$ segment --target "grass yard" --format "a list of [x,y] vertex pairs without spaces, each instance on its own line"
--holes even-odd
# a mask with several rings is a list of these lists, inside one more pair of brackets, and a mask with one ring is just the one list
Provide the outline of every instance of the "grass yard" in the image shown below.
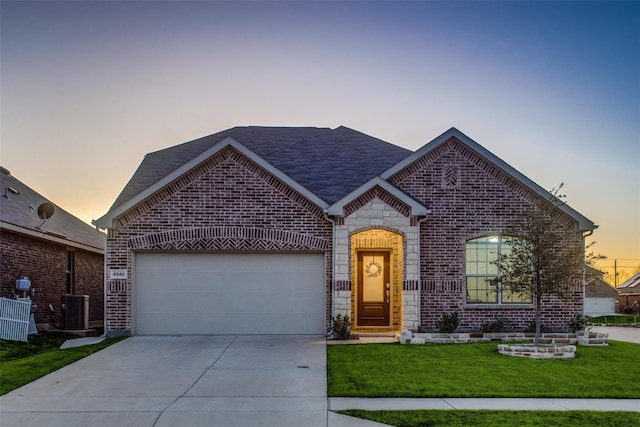
[[640,413],[634,412],[606,412],[584,411],[504,411],[470,410],[459,411],[447,410],[401,411],[374,411],[350,410],[341,413],[399,427],[427,427],[431,426],[446,427],[472,426],[479,427],[513,426],[526,427],[551,426],[573,427],[602,426],[635,426],[640,425]]
[[640,322],[640,315],[620,315],[618,316],[604,316],[589,318],[589,323],[594,325],[613,324],[635,324]]
[[496,343],[429,345],[373,344],[363,345],[333,345],[327,346],[329,396],[370,397],[566,397],[585,398],[640,398],[640,344],[612,341],[608,347],[592,347],[578,346],[575,359],[555,360],[537,360],[505,356],[498,353]]
[[26,384],[111,345],[124,338],[107,339],[97,344],[63,350],[59,350],[60,345],[69,339],[79,338],[69,333],[43,331],[36,335],[31,335],[28,342],[23,342],[0,340],[0,396]]

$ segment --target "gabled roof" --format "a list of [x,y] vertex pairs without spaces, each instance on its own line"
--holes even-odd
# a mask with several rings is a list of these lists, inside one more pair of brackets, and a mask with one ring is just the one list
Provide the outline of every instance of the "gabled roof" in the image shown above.
[[230,136],[227,136],[222,140],[171,172],[140,192],[130,199],[117,206],[113,207],[102,217],[94,222],[98,227],[111,228],[113,219],[125,212],[155,193],[159,191],[167,185],[205,161],[220,151],[228,147],[232,147],[279,179],[323,209],[329,206],[324,201],[256,154]]
[[378,186],[409,206],[410,210],[410,215],[415,216],[425,216],[430,212],[426,207],[397,188],[388,182],[378,176],[373,178],[344,197],[332,205],[327,210],[327,214],[331,216],[344,216],[344,207],[374,187]]
[[[8,170],[1,168],[0,175],[0,189],[3,193],[0,197],[0,228],[69,246],[77,247],[95,252],[103,253],[106,239],[106,235],[72,215],[39,194],[10,174]],[[51,203],[54,207],[54,214],[43,223],[37,212],[39,206],[44,203]]]
[[[415,152],[394,145],[354,130],[342,126],[335,129],[307,127],[273,127],[251,126],[233,128],[156,152],[147,155],[108,212],[94,223],[101,227],[110,227],[113,219],[162,188],[214,154],[229,143],[323,209],[332,206],[332,212],[340,210],[347,203],[369,189],[373,182],[387,181],[391,177],[453,137],[514,179],[545,199],[549,199],[551,194],[455,128],[450,129]],[[578,222],[581,230],[586,231],[598,228],[594,223],[564,203],[559,208]],[[381,185],[388,191],[401,193],[400,198],[409,204],[415,212],[426,212],[426,208],[415,206],[416,202],[386,182]]]
[[620,293],[629,293],[640,292],[640,271],[621,284],[617,288]]
[[270,152],[286,150],[289,146],[307,138],[331,131],[327,128],[301,127],[235,127],[230,129],[175,146],[147,154],[133,176],[117,198],[111,208],[116,208],[140,193],[186,163],[226,138],[231,137],[258,155],[268,160]]
[[220,142],[229,137],[255,155],[253,159],[262,158],[262,167],[267,163],[297,183],[320,200],[319,206],[331,204],[377,175],[411,153],[411,151],[345,127],[339,127],[335,129],[306,127],[273,127],[251,126],[233,128],[179,145],[148,154],[105,216],[95,222],[100,226],[104,226],[120,212],[151,194],[150,190],[158,191],[160,183],[166,184],[188,170],[196,163],[218,151]]
[[595,277],[585,283],[585,298],[600,297],[618,297],[618,291],[615,287],[604,280],[600,277]]
[[585,276],[588,278],[598,278],[603,279],[605,273],[603,271],[599,270],[591,265],[585,264]]
[[[456,139],[499,169],[544,199],[549,201],[553,195],[482,146],[457,129],[453,127],[448,130],[419,149],[381,174],[381,177],[386,180],[396,174],[452,138]],[[564,203],[557,207],[578,222],[581,231],[588,231],[596,229],[598,226],[568,205]]]

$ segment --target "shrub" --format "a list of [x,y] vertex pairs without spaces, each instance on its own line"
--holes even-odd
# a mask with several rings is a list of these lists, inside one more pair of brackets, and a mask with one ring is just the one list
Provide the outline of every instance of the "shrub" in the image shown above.
[[344,340],[349,339],[350,335],[350,330],[352,323],[348,315],[343,316],[340,314],[338,314],[334,317],[332,317],[332,330],[335,336],[339,339]]
[[588,318],[581,313],[576,313],[570,321],[568,325],[570,332],[574,333],[580,331],[585,331],[588,325]]
[[437,329],[441,333],[450,333],[454,332],[457,328],[460,322],[457,311],[450,314],[444,313],[440,319],[436,324]]
[[504,319],[496,319],[492,321],[483,322],[481,328],[481,332],[486,333],[507,332],[508,328],[506,323]]
[[[527,333],[535,333],[536,331],[536,324],[535,320],[532,320],[527,327],[524,332]],[[550,328],[544,324],[540,323],[540,333],[548,333],[552,332],[551,328]]]

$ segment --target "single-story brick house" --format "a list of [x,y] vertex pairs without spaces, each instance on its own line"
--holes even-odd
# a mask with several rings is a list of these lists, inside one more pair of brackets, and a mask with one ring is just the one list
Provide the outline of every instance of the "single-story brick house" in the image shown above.
[[[0,272],[0,296],[7,298],[23,295],[16,290],[16,280],[27,276],[35,293],[31,300],[36,307],[34,316],[39,329],[48,329],[50,325],[49,303],[53,306],[59,321],[61,313],[61,296],[66,294],[89,295],[89,327],[103,326],[104,316],[104,251],[106,235],[57,206],[20,181],[4,168],[0,168],[0,188],[2,192],[0,199],[0,251],[1,255]],[[53,208],[53,215],[45,221],[38,214],[38,208],[48,204]]]
[[[535,316],[530,296],[502,293],[493,261],[504,247],[503,232],[534,199],[550,197],[549,193],[454,127],[414,152],[345,127],[327,128],[237,127],[147,155],[108,212],[94,224],[107,230],[106,329],[111,334],[323,334],[329,326],[331,317],[339,313],[352,316],[354,332],[397,332],[403,329],[433,329],[443,313],[458,312],[461,320],[460,329],[479,329],[482,322],[504,318],[515,328],[524,329]],[[568,302],[550,298],[543,313],[546,325],[560,330],[584,307],[582,286]],[[584,246],[584,238],[598,226],[567,205],[559,208],[558,221],[566,232],[566,244]]]

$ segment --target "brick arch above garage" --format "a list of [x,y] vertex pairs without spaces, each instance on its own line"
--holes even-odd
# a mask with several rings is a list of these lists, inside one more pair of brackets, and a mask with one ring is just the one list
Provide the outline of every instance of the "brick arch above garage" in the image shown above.
[[329,249],[329,239],[306,234],[292,232],[284,230],[226,226],[219,227],[207,227],[173,230],[139,236],[129,239],[128,246],[134,250],[211,250],[228,251],[291,250],[325,251]]

